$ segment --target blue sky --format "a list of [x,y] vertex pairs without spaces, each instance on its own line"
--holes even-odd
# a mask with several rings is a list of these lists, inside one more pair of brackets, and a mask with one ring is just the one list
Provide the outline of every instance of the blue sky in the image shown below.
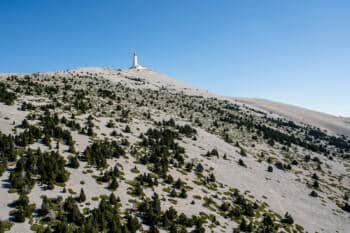
[[337,115],[350,116],[350,26],[350,1],[298,0],[294,1],[250,0],[243,1],[227,0],[137,0],[133,1],[99,0],[0,0],[0,72],[31,72],[60,70],[85,66],[107,66],[126,69],[130,64],[132,50],[137,50],[141,64],[150,68],[191,84],[223,95],[265,98],[307,107]]

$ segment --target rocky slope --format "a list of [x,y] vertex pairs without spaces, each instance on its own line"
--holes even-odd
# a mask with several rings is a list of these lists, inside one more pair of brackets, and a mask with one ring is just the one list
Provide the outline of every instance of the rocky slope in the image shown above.
[[295,121],[307,124],[313,125],[326,130],[334,134],[350,136],[350,126],[347,118],[338,117],[331,115],[307,109],[291,105],[276,102],[263,99],[245,99],[239,98],[238,101],[263,109],[266,111],[276,114]]
[[190,86],[150,70],[116,70],[109,68],[82,68],[74,70],[47,73],[25,74],[0,74],[0,146],[0,170],[1,174],[0,203],[0,231],[21,232],[241,232],[346,232],[350,227],[349,201],[350,183],[350,138],[339,134],[349,135],[349,127],[336,117],[285,105],[259,100],[250,100],[219,96]]

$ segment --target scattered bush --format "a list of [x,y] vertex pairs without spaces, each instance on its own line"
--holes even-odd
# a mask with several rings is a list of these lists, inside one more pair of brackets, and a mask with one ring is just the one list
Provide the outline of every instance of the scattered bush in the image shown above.
[[267,169],[268,172],[273,172],[273,168],[270,164]]
[[312,190],[310,194],[311,197],[318,197],[318,193],[316,191]]
[[238,163],[240,166],[247,167],[243,160],[241,159],[239,159]]
[[285,213],[287,214],[285,214],[283,219],[281,221],[282,223],[289,224],[293,224],[294,222],[294,221],[291,215],[287,212]]

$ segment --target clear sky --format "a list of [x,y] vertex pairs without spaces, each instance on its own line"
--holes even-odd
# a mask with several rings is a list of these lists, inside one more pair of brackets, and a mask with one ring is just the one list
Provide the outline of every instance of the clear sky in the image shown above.
[[293,1],[271,0],[144,0],[126,1],[106,0],[0,0],[0,72],[31,72],[61,70],[86,66],[106,66],[120,68],[130,67],[132,50],[136,49],[142,65],[188,83],[223,95],[265,98],[307,107],[337,115],[350,116],[350,1],[297,0]]

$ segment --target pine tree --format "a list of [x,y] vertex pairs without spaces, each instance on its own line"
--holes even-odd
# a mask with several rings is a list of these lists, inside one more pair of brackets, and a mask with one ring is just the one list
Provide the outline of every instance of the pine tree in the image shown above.
[[43,196],[42,203],[40,211],[41,214],[45,216],[45,215],[49,213],[50,208],[50,204],[48,198],[45,196]]
[[314,180],[313,185],[312,184],[313,188],[318,189],[319,188],[319,184],[317,180]]
[[242,218],[242,220],[239,226],[239,229],[244,232],[247,231],[248,227],[247,223],[245,219],[246,218]]
[[60,141],[58,139],[56,142],[56,151],[59,152],[60,145]]
[[70,156],[69,159],[69,166],[72,168],[78,168],[79,166],[79,162],[77,158],[77,156]]
[[204,169],[202,165],[200,163],[198,164],[197,165],[195,171],[198,173],[202,173]]
[[117,205],[118,201],[116,197],[113,192],[112,192],[109,197],[109,201],[111,205]]
[[241,166],[246,167],[246,165],[242,159],[239,159],[238,164]]
[[112,180],[109,186],[109,189],[114,190],[118,188],[118,186],[119,186],[117,181],[115,177],[113,175]]
[[196,222],[195,228],[193,232],[196,233],[205,233],[205,229],[202,224],[203,223],[199,222],[197,224]]
[[49,135],[47,134],[45,134],[43,141],[43,143],[51,149],[51,139]]
[[139,196],[143,195],[143,190],[141,185],[140,182],[136,182],[135,186],[134,187],[133,194],[137,196]]
[[155,214],[160,215],[161,213],[161,207],[159,197],[157,193],[153,193],[155,194],[152,197],[151,206]]
[[129,232],[132,233],[136,233],[136,232],[140,227],[141,226],[137,218],[130,215],[127,215],[127,222],[126,224]]
[[173,197],[177,197],[177,194],[175,189],[172,189],[171,193],[170,191],[170,196]]
[[86,196],[84,192],[84,190],[82,187],[80,193],[79,198],[79,202],[85,202],[86,200]]
[[124,130],[125,133],[130,133],[131,131],[130,127],[127,125],[126,126]]
[[182,188],[179,196],[182,198],[185,198],[183,199],[187,198],[187,193],[185,188]]
[[152,225],[151,224],[149,231],[148,229],[148,233],[159,233],[159,231],[157,227],[158,226]]
[[76,152],[75,148],[74,143],[71,143],[69,146],[68,152],[71,153],[75,153]]

